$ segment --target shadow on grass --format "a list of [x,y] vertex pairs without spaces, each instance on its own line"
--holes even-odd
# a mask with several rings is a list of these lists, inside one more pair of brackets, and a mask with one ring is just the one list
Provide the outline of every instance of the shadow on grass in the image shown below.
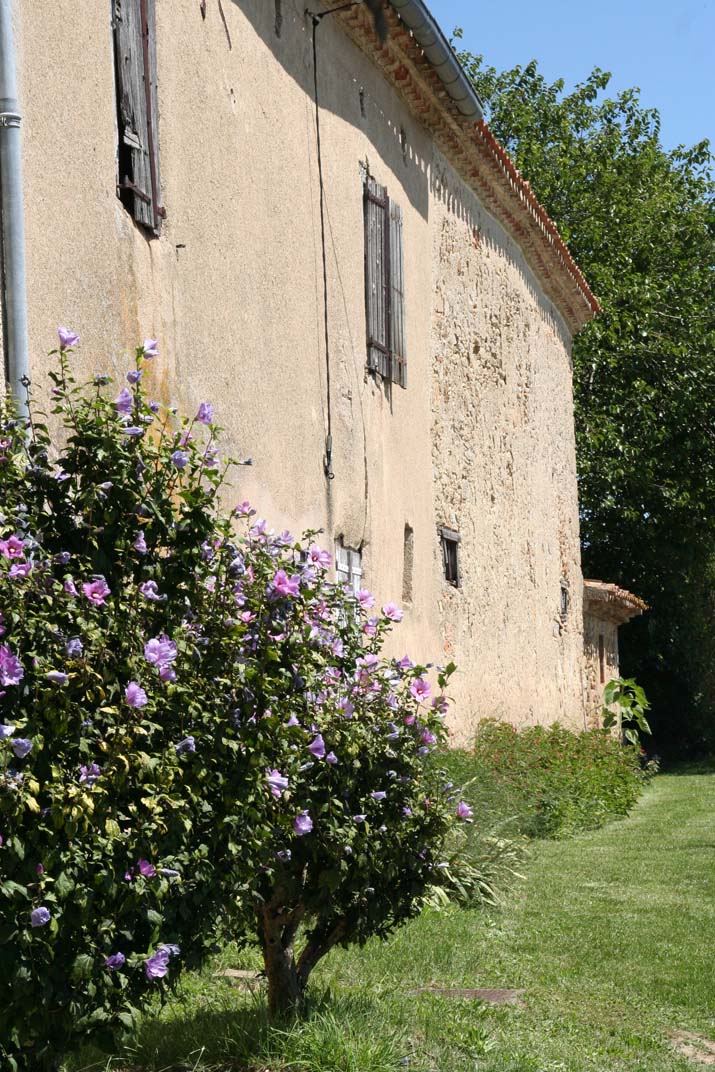
[[120,1052],[110,1057],[84,1050],[67,1068],[67,1072],[250,1072],[391,1072],[399,1068],[410,1045],[399,1030],[384,1022],[386,1012],[366,994],[333,998],[329,992],[311,998],[302,1019],[270,1023],[262,996],[228,995],[225,1008],[197,1008],[189,993],[160,1012],[144,1019],[135,1037],[126,1043]]

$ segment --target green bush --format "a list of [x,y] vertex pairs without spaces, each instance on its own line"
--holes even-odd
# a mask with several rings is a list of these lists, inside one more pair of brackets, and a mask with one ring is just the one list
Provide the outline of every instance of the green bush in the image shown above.
[[478,829],[485,826],[534,838],[557,838],[597,827],[612,818],[626,815],[637,799],[649,774],[641,768],[639,751],[600,730],[574,733],[557,724],[550,727],[528,727],[518,731],[508,723],[485,721],[479,726],[472,752],[460,751],[444,758],[454,780],[464,785],[463,794],[472,807],[476,821],[469,835],[476,838]]
[[428,667],[380,657],[384,636],[402,614],[393,603],[376,610],[370,592],[357,595],[327,579],[330,554],[287,533],[275,535],[246,502],[225,513],[221,507],[228,467],[218,459],[212,409],[205,403],[189,422],[147,399],[141,381],[157,349],[153,339],[138,349],[125,387],[112,399],[103,376],[80,388],[72,378],[73,334],[63,331],[53,392],[54,413],[65,426],[61,443],[54,442],[31,398],[27,420],[0,411],[0,1064],[11,1070],[51,1067],[64,1048],[84,1034],[100,1040],[133,1023],[140,1004],[173,984],[182,968],[199,966],[222,939],[258,943],[263,951],[273,1011],[300,1003],[311,968],[334,946],[382,935],[415,914],[436,889],[465,891],[470,873],[450,845],[456,821],[471,816],[427,757],[444,739],[445,687],[451,667],[428,680]]

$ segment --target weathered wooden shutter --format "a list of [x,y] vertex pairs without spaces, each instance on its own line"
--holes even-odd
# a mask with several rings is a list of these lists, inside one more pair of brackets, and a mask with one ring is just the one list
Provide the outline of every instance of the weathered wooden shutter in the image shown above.
[[366,314],[368,367],[386,378],[390,378],[390,301],[391,297],[390,276],[390,246],[389,203],[386,189],[378,185],[372,177],[367,176],[364,187],[365,261]]
[[163,211],[160,207],[158,144],[158,124],[156,66],[155,0],[113,0],[119,139],[119,193],[136,221],[154,232],[158,232]]
[[389,205],[390,247],[390,282],[391,286],[390,309],[390,319],[391,380],[405,388],[407,384],[405,324],[404,275],[403,248],[403,217],[401,207],[390,200]]

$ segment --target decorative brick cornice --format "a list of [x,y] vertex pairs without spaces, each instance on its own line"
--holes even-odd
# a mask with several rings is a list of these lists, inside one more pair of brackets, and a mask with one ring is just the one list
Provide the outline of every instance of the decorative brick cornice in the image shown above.
[[371,18],[361,5],[336,13],[353,40],[372,60],[404,100],[411,111],[428,129],[439,149],[487,208],[505,227],[520,247],[546,292],[575,334],[599,310],[600,306],[550,218],[485,121],[474,122],[462,116],[412,34],[393,11],[386,9],[390,32],[384,44],[380,44],[374,33]]

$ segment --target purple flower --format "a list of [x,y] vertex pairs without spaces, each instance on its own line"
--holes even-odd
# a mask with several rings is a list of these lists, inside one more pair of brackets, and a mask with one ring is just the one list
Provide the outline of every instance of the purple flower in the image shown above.
[[210,403],[202,402],[199,407],[196,417],[196,421],[203,424],[208,425],[213,421],[213,407]]
[[180,955],[181,950],[179,946],[175,944],[169,943],[163,943],[157,948],[160,950],[164,950],[169,953],[170,956],[176,956]]
[[366,814],[357,814],[353,816],[353,821],[357,823],[363,823],[366,819]]
[[140,530],[133,544],[134,549],[141,554],[147,554],[147,544],[146,544],[144,531]]
[[405,817],[411,817],[412,815],[412,811],[410,807],[406,805],[405,805],[402,810]]
[[252,508],[251,504],[247,501],[244,501],[237,505],[234,512],[240,517],[250,517],[256,515],[256,510]]
[[24,557],[25,549],[24,543],[15,535],[11,535],[7,540],[0,541],[0,554],[9,559],[20,559]]
[[159,668],[159,678],[164,683],[171,683],[175,682],[177,677],[175,672],[172,667],[168,665],[164,665]]
[[328,569],[332,563],[332,558],[329,552],[316,546],[311,546],[308,552],[308,561],[313,564],[323,569]]
[[399,727],[393,722],[388,722],[387,726],[390,731],[387,735],[387,740],[390,741],[396,740],[399,736],[400,732]]
[[45,906],[41,906],[31,911],[31,926],[35,928],[43,926],[49,923],[51,918],[51,914]]
[[126,959],[124,955],[120,952],[118,952],[109,956],[105,959],[105,965],[108,970],[118,970],[124,966]]
[[385,603],[382,608],[383,615],[390,620],[397,622],[401,621],[403,617],[403,611],[393,602]]
[[289,779],[281,774],[277,769],[268,770],[267,781],[273,796],[279,798],[284,790],[288,789]]
[[166,976],[170,958],[170,952],[161,946],[154,955],[148,958],[145,962],[145,971],[146,977],[150,980],[160,979]]
[[362,610],[368,610],[375,606],[375,599],[372,593],[367,590],[360,590],[357,594],[357,599]]
[[170,459],[172,463],[176,468],[181,470],[185,468],[189,460],[189,455],[187,452],[180,450],[176,450],[171,454]]
[[96,605],[104,605],[107,596],[111,593],[104,576],[98,575],[90,582],[86,582],[82,584],[82,589],[83,593],[87,599]]
[[79,340],[79,335],[76,333],[65,327],[61,326],[57,328],[60,345],[60,350],[64,351],[64,350],[75,347]]
[[114,403],[118,413],[123,416],[128,416],[132,413],[134,401],[132,392],[126,387],[121,390]]
[[140,708],[144,706],[148,703],[148,698],[146,693],[137,682],[131,681],[127,686],[125,690],[125,701],[127,705],[133,708]]
[[192,753],[196,751],[196,746],[194,736],[188,736],[178,743],[175,747],[177,755],[188,753]]
[[140,591],[144,598],[153,602],[164,602],[166,597],[159,594],[157,582],[150,580],[143,583],[140,587]]
[[17,578],[25,578],[31,573],[34,567],[32,561],[26,562],[14,562],[11,566],[9,572],[9,577],[14,579]]
[[21,664],[19,660],[7,645],[0,645],[0,685],[4,688],[13,685],[17,685],[24,678],[24,672]]
[[121,430],[122,434],[129,436],[140,436],[144,434],[145,429],[139,426],[124,426]]
[[141,875],[147,878],[152,878],[156,877],[157,872],[155,867],[148,861],[142,858],[138,860],[136,865],[138,870]]
[[276,572],[272,582],[274,590],[281,595],[288,597],[293,597],[298,596],[300,588],[300,579],[298,575],[288,576],[285,571],[281,569]]
[[334,765],[338,763],[338,759],[334,752],[330,751],[325,757],[326,762],[329,764]]
[[81,639],[77,637],[69,639],[65,647],[67,655],[71,658],[79,657],[83,651],[83,645]]
[[11,724],[0,724],[0,740],[5,740],[12,736],[15,732],[16,726]]
[[69,676],[63,672],[54,670],[54,671],[47,672],[45,676],[47,680],[57,685],[64,686],[68,684],[69,680]]
[[149,359],[158,356],[158,339],[146,338],[144,341],[142,348],[144,358]]
[[431,694],[431,687],[428,681],[423,678],[418,678],[412,682],[409,690],[412,696],[420,703],[425,702]]
[[309,746],[308,749],[316,759],[321,759],[325,757],[326,753],[326,747],[322,735],[318,734],[316,736]]
[[44,873],[44,867],[42,863],[38,863],[36,866],[36,872],[38,876],[42,876]]
[[144,647],[144,653],[146,661],[160,669],[167,666],[177,658],[177,646],[165,633],[160,636],[149,640]]
[[300,726],[300,722],[293,712],[290,717],[286,723],[286,726],[291,727],[296,726]]
[[143,370],[137,369],[129,370],[126,375],[126,379],[129,384],[134,385],[138,383],[141,379],[143,375]]
[[63,589],[65,593],[74,597],[78,597],[78,592],[72,578],[67,578],[63,584]]
[[311,832],[313,828],[313,822],[307,810],[299,814],[294,821],[294,830],[297,836],[303,836]]
[[415,665],[408,655],[405,655],[397,662],[397,666],[402,670],[412,669]]
[[375,801],[381,801],[385,799],[387,795],[386,791],[374,791],[370,794]]
[[85,784],[90,787],[97,781],[101,774],[101,768],[94,762],[88,767],[84,765],[80,767],[80,775],[79,780],[80,784]]
[[459,801],[457,808],[457,817],[462,820],[468,820],[472,818],[473,813],[471,808],[463,801]]
[[180,877],[180,873],[178,870],[169,868],[160,868],[160,874],[165,877],[171,878],[176,877]]
[[16,738],[11,744],[12,749],[17,758],[24,758],[29,754],[33,746],[31,739]]
[[435,744],[437,740],[436,736],[427,729],[425,729],[422,734],[422,740],[425,745],[430,745]]

